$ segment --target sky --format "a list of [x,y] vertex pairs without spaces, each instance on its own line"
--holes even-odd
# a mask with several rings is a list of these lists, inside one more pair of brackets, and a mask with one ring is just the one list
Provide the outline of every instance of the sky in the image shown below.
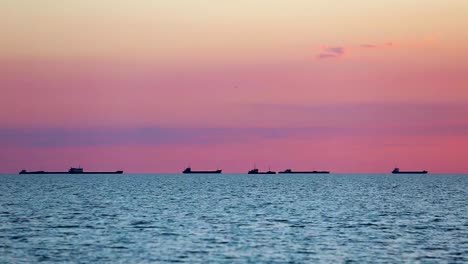
[[136,173],[165,172],[181,172],[187,165],[195,169],[222,169],[226,172],[245,172],[255,165],[262,170],[313,169],[344,173],[386,173],[397,167],[410,170],[428,170],[435,173],[468,173],[468,7],[467,0],[336,0],[320,1],[298,0],[242,0],[232,1],[186,0],[157,1],[151,0],[41,0],[2,0],[0,6],[0,173],[15,173],[21,170],[63,170],[80,165],[87,170],[123,170]]

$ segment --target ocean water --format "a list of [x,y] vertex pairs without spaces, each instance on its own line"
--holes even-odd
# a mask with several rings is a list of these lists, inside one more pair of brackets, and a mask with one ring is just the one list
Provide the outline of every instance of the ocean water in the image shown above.
[[170,262],[205,263],[468,263],[468,175],[227,175],[142,175],[125,174],[121,175],[0,175],[0,263],[72,262],[87,263],[163,263]]

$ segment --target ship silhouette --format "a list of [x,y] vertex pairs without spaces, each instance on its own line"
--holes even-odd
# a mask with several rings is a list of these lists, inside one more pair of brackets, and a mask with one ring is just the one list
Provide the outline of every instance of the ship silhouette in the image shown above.
[[192,167],[188,167],[182,172],[185,174],[221,174],[222,172],[222,170],[206,171],[194,171],[190,168]]
[[296,171],[292,171],[291,169],[287,169],[284,171],[278,172],[281,174],[328,174],[331,172],[327,171]]
[[22,170],[18,173],[21,174],[121,174],[124,172],[122,171],[98,171],[90,172],[84,171],[84,169],[80,167],[76,168],[72,167],[67,171],[65,172],[64,170],[63,172],[57,171],[30,171]]
[[400,171],[400,169],[398,168],[394,168],[394,171],[393,169],[392,174],[426,174],[429,172],[425,170],[421,171]]
[[276,174],[276,172],[269,170],[266,172],[261,172],[257,169],[255,168],[253,169],[249,171],[248,170],[248,174]]

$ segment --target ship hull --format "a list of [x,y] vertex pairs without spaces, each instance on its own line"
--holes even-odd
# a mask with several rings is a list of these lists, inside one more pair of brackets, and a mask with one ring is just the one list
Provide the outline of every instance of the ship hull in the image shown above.
[[53,172],[39,171],[35,171],[33,172],[21,172],[18,174],[123,174],[123,171],[105,172],[71,172],[73,173],[67,172]]
[[295,171],[287,172],[283,171],[278,173],[283,174],[328,174],[331,172],[325,171]]
[[400,171],[398,172],[392,172],[392,174],[426,174],[429,172],[425,171],[418,171],[420,172],[416,171]]
[[247,173],[250,174],[276,174],[276,172],[258,172],[256,173]]
[[218,170],[216,171],[198,171],[182,172],[185,174],[221,174],[222,172],[222,170]]

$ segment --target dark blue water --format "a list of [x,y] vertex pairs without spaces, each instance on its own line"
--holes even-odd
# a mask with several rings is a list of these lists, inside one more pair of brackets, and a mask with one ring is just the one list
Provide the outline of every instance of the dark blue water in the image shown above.
[[0,263],[60,262],[135,263],[160,262],[215,263],[313,263],[353,263],[468,263],[468,175],[462,175],[127,175],[0,175]]

